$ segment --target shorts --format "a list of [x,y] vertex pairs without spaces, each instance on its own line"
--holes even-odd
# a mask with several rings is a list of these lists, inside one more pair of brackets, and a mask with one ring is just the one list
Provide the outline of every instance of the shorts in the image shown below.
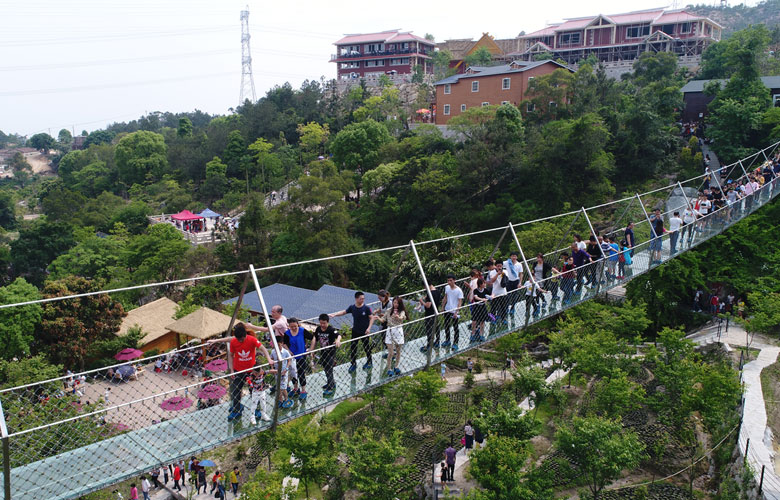
[[289,385],[289,372],[281,376],[281,379],[280,384],[281,390],[286,390]]
[[404,344],[404,337],[403,328],[400,326],[394,326],[396,327],[391,327],[386,331],[385,340],[385,344],[393,344],[400,345]]
[[651,250],[659,251],[662,250],[662,241],[661,237],[657,237],[651,240],[650,249]]

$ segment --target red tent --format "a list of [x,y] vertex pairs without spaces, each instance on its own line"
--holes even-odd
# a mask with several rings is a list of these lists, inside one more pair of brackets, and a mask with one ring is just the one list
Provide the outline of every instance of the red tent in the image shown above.
[[175,220],[184,221],[188,221],[204,219],[201,216],[194,214],[188,210],[182,210],[180,213],[172,215],[171,218]]

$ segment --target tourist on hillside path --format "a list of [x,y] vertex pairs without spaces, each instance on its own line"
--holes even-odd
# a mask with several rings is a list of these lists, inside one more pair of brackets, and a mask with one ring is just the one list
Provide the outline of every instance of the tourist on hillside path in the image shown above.
[[150,493],[151,486],[149,482],[145,476],[141,476],[141,491],[145,500],[150,500],[149,491]]
[[350,355],[351,365],[348,371],[353,374],[356,371],[358,343],[362,342],[363,347],[366,357],[366,361],[363,367],[365,369],[370,369],[373,367],[371,355],[371,339],[367,336],[371,321],[372,309],[364,304],[365,300],[365,294],[359,291],[355,293],[355,303],[344,310],[330,314],[330,318],[351,314],[353,318],[352,333],[352,340],[350,343]]
[[[454,275],[450,274],[447,278],[447,285],[445,288],[445,296],[442,304],[442,308],[445,312],[444,320],[445,340],[441,345],[444,347],[452,346],[452,350],[458,351],[459,329],[459,310],[462,304],[464,297],[462,289],[456,285]],[[451,344],[450,328],[454,331]]]
[[387,329],[385,335],[385,342],[388,354],[386,371],[388,376],[401,375],[400,364],[401,352],[404,342],[404,333],[402,325],[407,319],[404,303],[402,297],[395,297],[392,302],[392,306],[386,310],[384,321],[387,325]]
[[238,469],[238,467],[234,467],[232,471],[230,472],[229,476],[233,494],[236,496],[238,495],[239,478],[241,474]]
[[321,349],[320,354],[320,363],[326,376],[326,383],[323,387],[323,395],[327,397],[334,394],[336,385],[333,373],[334,363],[336,351],[341,345],[341,335],[329,323],[330,317],[325,313],[319,315],[319,324],[314,332],[310,347],[311,351],[315,350],[318,341]]
[[465,443],[466,453],[468,454],[473,447],[474,439],[474,429],[470,420],[469,419],[464,427]]
[[138,490],[134,482],[130,486],[130,492],[129,499],[132,500],[139,500],[138,495]]
[[254,336],[248,335],[247,330],[262,331],[262,327],[257,327],[247,323],[239,323],[234,326],[233,332],[234,336],[218,339],[209,340],[207,344],[223,342],[228,343],[232,354],[232,361],[234,374],[230,382],[230,393],[231,403],[227,421],[233,421],[241,417],[243,409],[241,402],[242,391],[249,374],[249,370],[256,365],[256,351],[260,350],[272,367],[274,362],[264,345]]
[[445,460],[447,467],[447,481],[454,481],[454,472],[455,468],[456,458],[457,451],[453,447],[451,443],[444,451]]
[[181,470],[178,464],[176,464],[173,471],[173,475],[174,485],[173,489],[180,491],[181,491],[181,487],[179,483],[182,479],[181,474]]
[[633,230],[634,226],[633,222],[629,222],[626,227],[624,233],[624,238],[630,251],[632,256],[634,255],[635,239],[634,231]]

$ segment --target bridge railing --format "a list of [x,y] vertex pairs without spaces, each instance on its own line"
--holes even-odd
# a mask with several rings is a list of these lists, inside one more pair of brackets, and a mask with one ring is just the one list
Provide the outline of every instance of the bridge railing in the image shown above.
[[[238,373],[230,372],[231,353],[225,343],[189,345],[168,353],[0,390],[0,408],[4,413],[0,434],[4,444],[4,485],[12,498],[72,498],[252,434],[429,367],[440,365],[455,355],[552,316],[632,279],[717,234],[777,196],[777,178],[750,196],[712,212],[676,234],[654,235],[650,221],[652,209],[660,208],[664,216],[678,208],[665,203],[676,189],[685,194],[684,186],[698,188],[704,177],[699,177],[598,206],[527,222],[507,225],[466,234],[453,234],[393,247],[223,274],[255,285],[262,307],[252,324],[272,324],[272,303],[267,303],[260,286],[275,282],[299,284],[303,289],[327,285],[308,292],[283,314],[298,317],[306,331],[313,331],[324,312],[342,336],[337,346],[328,336],[311,338],[303,333],[308,352],[281,363],[289,355],[273,335],[257,332],[275,363],[262,359],[259,368]],[[592,246],[593,259],[571,271],[563,267],[562,253],[570,252],[575,233],[587,241],[594,233],[622,240],[626,223],[634,222],[635,246],[614,252],[608,247]],[[517,252],[517,276],[510,272],[504,287],[497,278],[487,304],[471,303],[471,266],[481,271],[491,257],[509,266],[511,252]],[[96,295],[115,295],[142,288],[162,296],[163,286],[180,285],[215,278],[204,277],[7,305],[1,307],[29,307],[34,302],[69,301],[87,303]],[[365,336],[354,336],[353,314],[339,315],[355,303],[354,290],[364,290],[374,318]],[[405,316],[387,319],[375,294],[380,286],[402,300]],[[754,162],[773,154],[776,144],[736,164],[723,167],[747,177]],[[231,391],[231,383],[251,375],[252,391]],[[231,394],[235,393],[244,408],[240,415],[231,411]],[[306,398],[291,392],[305,384]],[[456,299],[448,304],[444,295],[448,288]],[[457,274],[453,284],[446,283],[449,273]],[[238,319],[234,316],[225,331]]]

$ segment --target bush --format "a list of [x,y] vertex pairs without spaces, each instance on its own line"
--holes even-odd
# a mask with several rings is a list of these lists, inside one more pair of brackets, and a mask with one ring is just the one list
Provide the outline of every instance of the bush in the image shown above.
[[154,348],[144,353],[143,357],[146,358],[150,358],[156,356],[160,354],[160,350],[156,348]]
[[464,380],[464,386],[470,389],[474,386],[475,380],[473,373],[470,373],[470,372],[465,375]]
[[483,366],[481,362],[479,361],[477,361],[474,365],[474,369],[475,373],[480,374],[483,372]]

